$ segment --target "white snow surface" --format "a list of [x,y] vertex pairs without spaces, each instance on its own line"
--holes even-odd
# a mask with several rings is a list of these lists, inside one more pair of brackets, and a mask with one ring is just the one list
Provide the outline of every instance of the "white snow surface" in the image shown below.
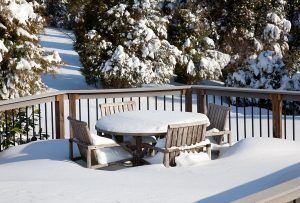
[[249,138],[241,141],[221,153],[220,158],[212,161],[204,161],[196,166],[184,167],[165,168],[162,164],[148,165],[133,167],[112,171],[87,169],[76,163],[68,160],[68,140],[54,140],[33,142],[8,149],[0,154],[0,173],[5,175],[0,176],[0,187],[1,201],[8,202],[120,202],[229,202],[300,176],[300,157],[295,155],[300,154],[300,143],[286,140],[267,138]]
[[195,122],[200,122],[207,123],[209,126],[209,121],[206,115],[197,113],[187,112],[163,111],[150,110],[148,111],[129,111],[111,115],[103,118],[97,121],[96,126],[99,129],[106,131],[120,133],[128,134],[133,133],[150,134],[155,133],[166,133],[167,131],[168,125],[173,124],[177,124]]
[[51,61],[58,60],[57,52],[65,64],[58,69],[58,73],[54,75],[47,74],[43,75],[42,80],[45,84],[49,87],[50,91],[65,90],[93,89],[94,88],[88,85],[87,86],[84,76],[81,74],[80,69],[82,65],[79,60],[79,57],[77,53],[73,48],[73,39],[75,39],[72,32],[56,28],[46,28],[44,34],[40,35],[41,45],[46,51],[55,51],[55,57],[49,58]]

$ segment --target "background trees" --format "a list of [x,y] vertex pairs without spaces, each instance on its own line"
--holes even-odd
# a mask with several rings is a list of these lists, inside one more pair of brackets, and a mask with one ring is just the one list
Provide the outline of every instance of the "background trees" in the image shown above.
[[0,79],[0,100],[15,98],[28,95],[36,94],[46,89],[46,87],[41,80],[41,75],[46,72],[55,73],[55,65],[61,62],[59,55],[56,52],[52,53],[47,53],[42,49],[38,43],[38,34],[42,32],[44,21],[40,14],[35,11],[41,8],[38,3],[34,1],[30,2],[23,0],[0,0]]

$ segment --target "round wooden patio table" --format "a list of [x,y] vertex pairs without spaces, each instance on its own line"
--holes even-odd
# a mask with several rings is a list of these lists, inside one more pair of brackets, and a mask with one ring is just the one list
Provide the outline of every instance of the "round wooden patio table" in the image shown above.
[[118,113],[112,115],[106,116],[97,121],[95,128],[98,132],[113,135],[119,135],[123,136],[126,135],[133,136],[136,140],[136,154],[137,162],[140,163],[142,156],[142,137],[144,136],[163,135],[167,133],[168,125],[173,124],[177,124],[195,122],[206,122],[209,126],[209,121],[208,117],[204,114],[188,112],[162,111],[149,110],[147,111],[130,111]]

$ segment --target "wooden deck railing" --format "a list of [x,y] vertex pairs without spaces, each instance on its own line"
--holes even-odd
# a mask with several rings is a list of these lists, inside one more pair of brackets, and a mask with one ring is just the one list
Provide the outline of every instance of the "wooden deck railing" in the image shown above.
[[[262,90],[253,89],[207,86],[164,86],[166,87],[118,89],[60,91],[25,97],[11,100],[1,101],[0,106],[2,129],[0,129],[0,144],[4,140],[11,139],[11,145],[21,144],[38,139],[46,139],[65,138],[70,136],[68,123],[65,118],[70,115],[71,117],[87,121],[90,128],[93,130],[95,121],[100,118],[100,113],[98,107],[100,103],[105,103],[129,100],[135,100],[139,109],[153,109],[177,111],[193,111],[201,113],[205,113],[208,103],[216,103],[222,105],[227,105],[232,107],[232,111],[229,115],[229,122],[228,127],[234,132],[235,140],[239,140],[251,136],[284,138],[296,140],[296,124],[298,118],[295,112],[295,108],[291,116],[286,114],[287,102],[291,102],[293,109],[297,101],[300,101],[300,92],[288,91]],[[250,105],[235,105],[232,101],[237,98],[242,101],[252,99],[263,99],[269,102],[271,107],[264,109],[260,106]],[[23,121],[21,128],[27,127],[22,132],[10,133],[15,123]],[[1,144],[0,151],[4,148]]]

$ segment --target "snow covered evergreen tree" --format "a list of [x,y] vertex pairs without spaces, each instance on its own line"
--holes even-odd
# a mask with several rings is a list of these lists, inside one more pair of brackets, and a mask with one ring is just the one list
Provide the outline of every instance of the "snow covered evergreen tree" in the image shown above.
[[24,0],[0,0],[0,100],[16,98],[29,95],[36,94],[46,89],[46,87],[41,80],[41,75],[46,72],[52,73],[56,72],[54,66],[61,62],[61,60],[57,52],[51,53],[45,53],[38,43],[39,41],[37,34],[42,32],[44,20],[34,9],[39,7],[39,4],[33,1],[29,3]]
[[177,76],[178,81],[188,84],[192,84],[201,79],[214,79],[218,80],[222,74],[221,70],[230,62],[230,56],[221,52],[217,51],[217,41],[218,37],[215,31],[215,24],[209,18],[209,14],[211,8],[207,1],[188,1],[184,3],[181,2],[176,4],[169,2],[164,4],[163,10],[170,13],[169,20],[170,18],[170,24],[168,27],[168,40],[182,51],[182,59],[176,65],[175,73]]
[[97,84],[101,79],[105,87],[126,87],[139,86],[150,83],[168,83],[172,77],[175,66],[181,53],[178,49],[167,41],[167,27],[168,19],[163,17],[160,13],[157,0],[145,1],[100,1],[91,0],[84,10],[82,22],[81,31],[77,32],[77,40],[76,47],[79,53],[84,67],[82,71],[86,78],[88,84]]

